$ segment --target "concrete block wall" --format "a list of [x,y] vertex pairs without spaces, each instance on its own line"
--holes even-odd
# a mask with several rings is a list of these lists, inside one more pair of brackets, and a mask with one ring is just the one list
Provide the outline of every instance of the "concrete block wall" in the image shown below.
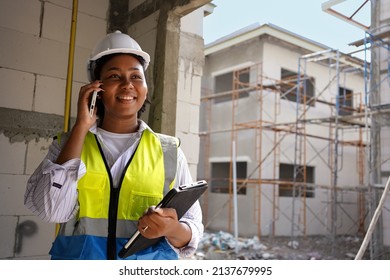
[[[3,159],[0,163],[0,259],[49,259],[48,252],[54,239],[55,225],[45,223],[24,208],[23,199],[27,180],[46,154],[51,143],[51,137],[63,129],[63,123],[69,44],[73,0],[0,0],[0,79],[1,86],[0,93],[0,152]],[[202,26],[203,12],[191,15],[189,20],[183,23],[183,41],[192,45],[191,39],[196,42],[192,49],[198,51],[194,54],[182,47],[180,56],[179,95],[178,109],[184,118],[178,118],[177,133],[184,143],[182,147],[188,159],[192,175],[196,179],[196,166],[198,159],[199,139],[198,135],[200,84],[201,68],[203,64],[203,38],[198,25]],[[86,65],[90,52],[96,42],[106,35],[109,0],[78,0],[78,8],[72,90],[71,117],[76,117],[78,91],[87,82]],[[153,58],[156,33],[156,12],[128,29]],[[143,0],[129,1],[129,7],[140,4]]]
[[[35,122],[37,126],[44,126],[45,120],[49,117],[57,118],[61,122],[52,129],[55,131],[62,127],[62,117],[64,113],[64,107],[72,8],[72,0],[0,0],[0,70],[0,113],[6,112],[11,120],[17,120],[20,115]],[[0,164],[0,259],[47,259],[54,233],[55,225],[46,223],[31,214],[23,205],[24,192],[28,178],[46,154],[51,141],[50,137],[41,137],[20,132],[20,124],[11,122],[5,127],[2,123],[0,129],[0,152],[3,159]],[[78,6],[75,55],[72,94],[71,116],[75,116],[77,98],[80,87],[87,82],[86,63],[93,45],[106,34],[106,18],[109,0],[80,0]]]
[[[65,82],[67,71],[68,51],[72,10],[72,0],[58,1],[41,1],[37,0],[25,1],[18,0],[14,1],[2,0],[1,15],[5,17],[1,22],[0,29],[3,39],[0,44],[1,53],[0,64],[5,75],[19,78],[18,88],[8,83],[15,92],[22,102],[17,102],[2,91],[1,95],[6,102],[0,105],[4,107],[50,113],[63,114],[65,87]],[[105,17],[108,6],[108,0],[101,1],[81,0],[79,4],[79,10],[77,22],[75,60],[74,69],[73,102],[72,106],[76,104],[76,98],[80,86],[87,81],[86,70],[86,63],[91,49],[97,41],[105,35],[106,25]],[[95,15],[90,14],[90,7],[94,7]],[[13,78],[8,81],[15,81]],[[25,94],[30,92],[35,94]]]

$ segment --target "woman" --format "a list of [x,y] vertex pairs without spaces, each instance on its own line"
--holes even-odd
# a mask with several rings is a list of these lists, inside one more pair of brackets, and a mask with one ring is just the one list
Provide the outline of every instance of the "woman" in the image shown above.
[[[52,259],[117,259],[119,251],[131,235],[138,229],[145,238],[156,238],[164,236],[161,242],[127,258],[130,259],[176,259],[180,256],[186,257],[193,254],[203,233],[201,211],[198,201],[179,221],[174,209],[157,209],[153,208],[170,188],[192,182],[185,157],[178,145],[177,138],[153,132],[139,117],[148,102],[147,96],[148,90],[144,73],[149,63],[150,58],[130,36],[117,31],[106,36],[94,49],[88,64],[88,77],[91,82],[80,89],[76,122],[69,133],[59,135],[51,145],[47,156],[29,179],[25,195],[25,205],[34,213],[46,221],[61,224],[50,252]],[[91,117],[89,110],[89,105],[94,91],[98,92],[97,105]]]

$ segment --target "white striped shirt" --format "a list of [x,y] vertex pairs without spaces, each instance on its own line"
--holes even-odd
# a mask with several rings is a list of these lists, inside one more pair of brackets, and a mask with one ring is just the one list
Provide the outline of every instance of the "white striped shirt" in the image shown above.
[[[78,203],[77,182],[86,172],[85,164],[79,159],[73,159],[61,165],[54,163],[61,151],[61,147],[56,140],[50,145],[48,153],[44,159],[28,180],[24,200],[25,206],[45,221],[55,223],[63,223],[68,221],[78,213],[79,208]],[[204,228],[202,222],[202,214],[199,202],[196,202],[180,220],[189,225],[192,231],[192,237],[188,245],[182,248],[178,249],[171,246],[181,257],[188,257],[194,253],[203,234]],[[146,123],[140,120],[139,123],[139,131],[133,134],[125,150],[116,161],[108,162],[111,167],[110,171],[114,182],[118,182],[120,176],[128,161],[134,152],[144,129],[149,129]],[[179,147],[178,152],[177,170],[175,183],[175,187],[192,182],[192,179],[185,156]],[[98,132],[98,138],[101,143],[106,158],[109,158],[109,152],[101,137]],[[96,134],[98,129],[94,126],[90,131]]]

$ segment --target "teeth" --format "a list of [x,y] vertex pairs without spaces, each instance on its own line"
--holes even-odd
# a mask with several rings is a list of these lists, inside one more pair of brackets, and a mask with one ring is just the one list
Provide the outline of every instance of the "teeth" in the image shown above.
[[135,98],[136,97],[128,96],[118,96],[118,99],[123,100],[134,100]]

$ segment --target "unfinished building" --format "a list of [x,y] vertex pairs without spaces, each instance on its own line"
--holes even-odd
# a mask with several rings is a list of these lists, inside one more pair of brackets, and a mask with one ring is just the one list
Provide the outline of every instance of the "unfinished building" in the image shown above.
[[[388,123],[387,119],[388,81],[388,45],[383,26],[379,37],[367,30],[367,35],[361,43],[367,52],[377,56],[372,62],[355,58],[271,24],[250,26],[207,45],[205,51],[206,59],[202,84],[201,129],[201,150],[199,176],[209,180],[211,187],[203,202],[206,228],[213,230],[239,231],[240,236],[291,236],[327,235],[336,242],[336,237],[340,235],[365,235],[389,174],[387,166],[390,155],[386,146]],[[370,257],[375,259],[386,257],[386,247],[390,246],[389,215],[390,201],[387,196],[383,212],[370,243]],[[373,13],[383,11],[377,3],[372,3]]]

